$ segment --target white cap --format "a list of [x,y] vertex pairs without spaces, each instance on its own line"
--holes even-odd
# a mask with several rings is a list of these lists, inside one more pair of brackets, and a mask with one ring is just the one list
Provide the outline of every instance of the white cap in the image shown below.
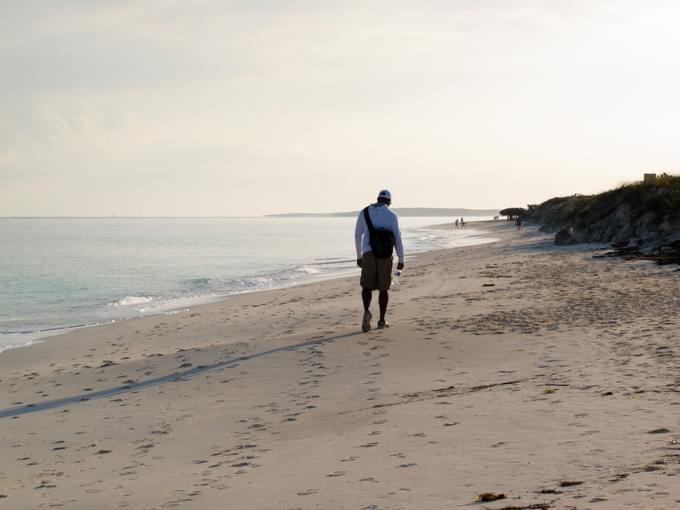
[[380,191],[378,195],[378,199],[383,198],[389,200],[391,200],[391,194],[389,190],[385,189],[384,189]]

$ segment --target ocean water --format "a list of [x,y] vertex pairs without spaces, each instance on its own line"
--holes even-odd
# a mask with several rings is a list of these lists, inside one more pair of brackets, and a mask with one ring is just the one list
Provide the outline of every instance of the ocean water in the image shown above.
[[[70,328],[104,323],[148,314],[169,313],[197,304],[244,292],[287,286],[314,280],[359,273],[355,263],[354,240],[355,218],[104,218],[78,219],[0,219],[0,350],[32,344],[36,339]],[[464,230],[449,231],[428,229],[428,225],[450,222],[449,218],[405,218],[399,218],[407,255],[438,248],[460,246],[485,242],[472,223]]]

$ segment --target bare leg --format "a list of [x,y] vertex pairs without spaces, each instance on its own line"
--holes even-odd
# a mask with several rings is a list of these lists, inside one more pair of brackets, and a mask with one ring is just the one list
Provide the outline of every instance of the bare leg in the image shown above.
[[365,312],[369,310],[372,298],[372,290],[370,289],[362,288],[362,299]]
[[379,294],[380,322],[385,322],[385,316],[389,300],[388,291],[380,291]]
[[372,316],[369,310],[371,302],[372,296],[372,290],[370,289],[362,288],[362,299],[364,307],[364,312],[362,322],[362,331],[367,332],[372,328],[370,323]]

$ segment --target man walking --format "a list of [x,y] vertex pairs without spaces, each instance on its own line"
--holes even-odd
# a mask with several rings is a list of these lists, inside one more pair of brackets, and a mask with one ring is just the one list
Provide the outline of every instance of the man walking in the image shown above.
[[367,332],[371,329],[371,318],[370,307],[373,290],[379,290],[379,301],[380,317],[377,325],[379,329],[390,327],[385,318],[389,298],[388,293],[391,284],[392,272],[392,252],[395,248],[398,259],[397,270],[402,270],[404,266],[404,253],[397,215],[389,209],[391,202],[391,193],[387,190],[381,190],[377,198],[377,202],[368,206],[359,213],[356,224],[355,233],[355,242],[357,257],[357,265],[362,268],[361,275],[362,298],[364,309],[362,324],[362,331]]

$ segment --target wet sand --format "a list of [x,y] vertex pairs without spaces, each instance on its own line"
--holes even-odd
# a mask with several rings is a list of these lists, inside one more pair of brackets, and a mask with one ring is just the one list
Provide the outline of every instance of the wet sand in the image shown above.
[[360,333],[361,309],[357,277],[240,296],[173,315],[155,316],[75,331],[29,348],[11,350],[0,354],[0,508],[259,509],[407,509],[478,508],[571,509],[680,508],[680,475],[679,277],[675,267],[592,257],[596,246],[554,247],[550,238],[530,228],[517,234],[512,224],[486,224],[498,243],[425,253],[409,263],[391,297],[388,330]]

